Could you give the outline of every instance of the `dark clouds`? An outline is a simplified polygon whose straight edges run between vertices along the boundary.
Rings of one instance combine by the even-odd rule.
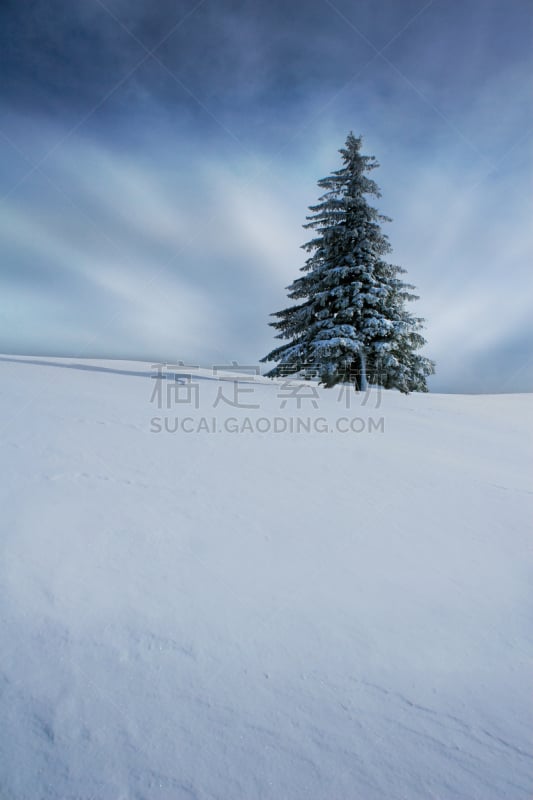
[[[312,0],[259,2],[255,0],[160,0],[156,4],[147,0],[3,0],[0,18],[1,103],[6,114],[13,112],[44,118],[68,129],[82,120],[87,136],[120,137],[126,146],[134,133],[151,126],[179,139],[202,136],[229,150],[235,143],[252,151],[287,144],[299,127],[329,106],[333,115],[341,104],[356,127],[374,105],[390,104],[393,118],[400,103],[404,118],[426,112],[423,127],[418,124],[392,132],[411,146],[423,147],[433,135],[440,135],[444,120],[452,136],[463,136],[463,142],[476,155],[498,156],[513,133],[505,128],[506,118],[524,128],[531,124],[531,104],[516,76],[527,70],[530,62],[531,9],[524,0],[505,3],[500,0],[428,0],[379,0],[354,3],[348,0]],[[486,95],[486,120],[468,120],[469,112]],[[502,84],[495,94],[494,81]]]
[[[531,131],[530,56],[531,9],[528,2],[493,0],[402,0],[308,0],[300,2],[127,0],[3,0],[0,10],[2,248],[1,275],[9,309],[0,320],[0,348],[29,352],[211,358],[259,358],[270,346],[267,315],[278,307],[301,262],[305,207],[316,199],[316,179],[337,166],[337,150],[349,129],[364,133],[368,148],[382,163],[383,211],[396,219],[389,233],[398,259],[421,290],[420,312],[428,317],[430,352],[439,362],[436,389],[496,389],[495,362],[517,389],[531,381],[531,370],[515,367],[530,332],[524,300],[532,284],[527,267],[530,244],[527,232]]]
[[[70,117],[88,110],[123,81],[99,113],[100,120],[146,113],[156,104],[172,113],[191,110],[208,129],[210,121],[200,105],[204,103],[215,113],[240,115],[240,133],[260,121],[267,126],[308,99],[310,90],[317,97],[331,93],[363,69],[363,78],[379,93],[393,90],[398,76],[393,68],[382,71],[383,59],[375,53],[387,47],[382,54],[446,111],[470,103],[496,72],[527,59],[530,43],[529,4],[496,0],[424,3],[419,0],[360,2],[317,0],[282,2],[191,0],[149,2],[142,0],[35,0],[23,3],[7,0],[2,4],[0,61],[3,101],[17,108]],[[155,60],[145,49],[154,51]],[[377,86],[371,85],[375,73]]]

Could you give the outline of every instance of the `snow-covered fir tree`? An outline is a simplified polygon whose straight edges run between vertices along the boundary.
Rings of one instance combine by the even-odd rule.
[[[301,269],[305,273],[288,288],[288,297],[301,302],[274,314],[276,321],[269,323],[279,331],[277,338],[290,340],[269,353],[262,361],[277,361],[277,365],[267,374],[272,377],[297,373],[317,375],[323,385],[332,386],[340,382],[353,382],[357,388],[366,388],[367,382],[402,391],[427,391],[426,377],[434,372],[434,363],[417,352],[426,343],[420,332],[424,320],[410,315],[405,303],[419,298],[409,292],[415,287],[400,279],[405,270],[384,260],[391,249],[387,236],[381,231],[380,223],[390,221],[367,202],[366,196],[381,197],[378,186],[367,174],[379,166],[375,157],[361,154],[362,139],[350,133],[341,152],[343,167],[317,183],[325,192],[311,208],[305,227],[316,230],[316,237],[302,247],[311,254]]]

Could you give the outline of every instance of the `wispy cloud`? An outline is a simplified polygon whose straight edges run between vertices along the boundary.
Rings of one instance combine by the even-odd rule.
[[[301,228],[309,204],[317,198],[316,180],[338,165],[337,150],[349,129],[364,133],[367,149],[381,160],[382,210],[395,219],[388,230],[396,261],[406,267],[421,296],[415,310],[427,318],[428,353],[439,363],[433,389],[495,391],[505,378],[513,390],[533,386],[533,369],[509,355],[524,352],[532,337],[529,313],[531,247],[529,188],[531,114],[527,111],[528,65],[515,20],[516,49],[503,64],[491,56],[497,31],[495,7],[452,39],[458,19],[437,3],[416,19],[387,51],[387,60],[371,59],[373,51],[323,2],[312,0],[284,27],[288,10],[277,3],[255,16],[229,5],[205,5],[158,54],[201,101],[184,95],[157,63],[139,72],[70,135],[95,97],[101,96],[139,53],[134,41],[101,10],[81,15],[70,5],[54,31],[52,54],[35,56],[43,71],[31,90],[27,64],[17,72],[26,89],[17,97],[13,81],[16,53],[7,52],[4,130],[16,146],[4,145],[0,176],[2,256],[0,264],[5,307],[0,319],[0,348],[20,352],[194,359],[206,363],[228,359],[256,360],[272,347],[267,315],[286,303],[285,288],[294,278],[305,257],[300,248],[307,235]],[[399,13],[398,5],[382,2],[383,22],[373,6],[339,4],[343,16],[357,12],[357,27],[380,48],[420,9],[418,4]],[[151,16],[145,4],[113,3],[113,11],[150,47],[177,16]],[[77,20],[100,56],[106,78],[83,56],[62,95],[57,81],[68,76],[61,49],[71,51],[67,33]],[[48,34],[25,22],[27,42]],[[41,170],[27,171],[52,149]],[[248,43],[241,53],[235,48],[236,41]]]

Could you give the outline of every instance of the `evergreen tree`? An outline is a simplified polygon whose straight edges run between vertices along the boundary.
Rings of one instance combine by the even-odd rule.
[[[357,389],[366,387],[367,382],[402,391],[427,391],[426,377],[434,372],[434,363],[416,352],[426,343],[420,332],[424,320],[413,316],[406,310],[405,303],[419,298],[409,292],[415,288],[400,279],[405,270],[384,260],[391,248],[386,235],[381,231],[380,223],[390,221],[367,202],[366,196],[381,197],[378,186],[367,174],[379,166],[374,156],[361,155],[362,139],[350,133],[341,152],[343,167],[317,183],[325,192],[311,210],[304,227],[316,230],[316,237],[302,247],[311,254],[301,269],[305,274],[288,287],[288,298],[302,302],[272,315],[277,319],[269,324],[279,331],[277,338],[290,340],[269,353],[262,361],[277,361],[277,365],[266,374],[273,377],[296,373],[318,375],[321,384],[332,386],[340,382],[353,381]]]

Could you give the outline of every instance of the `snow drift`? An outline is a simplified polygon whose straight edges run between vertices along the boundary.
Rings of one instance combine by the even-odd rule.
[[[370,395],[364,398],[305,385],[298,394],[282,383],[244,376],[239,384],[207,369],[162,380],[158,409],[157,380],[150,364],[5,356],[0,359],[3,456],[0,604],[1,665],[0,794],[2,800],[152,800],[256,800],[530,799],[533,788],[531,673],[531,570],[527,543],[532,506],[529,396]]]

